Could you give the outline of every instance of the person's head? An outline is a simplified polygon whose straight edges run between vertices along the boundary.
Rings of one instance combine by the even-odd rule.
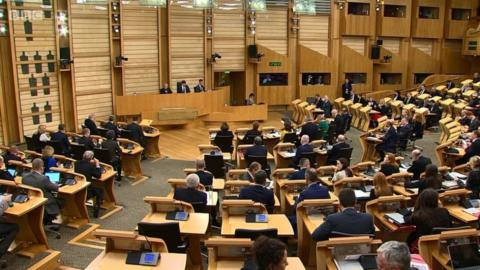
[[[186,178],[186,184],[187,188],[197,188],[199,184],[200,180],[198,175],[196,174],[189,174]]]
[[[88,150],[84,152],[83,156],[83,160],[89,161],[93,160],[94,156],[94,152],[89,150]]]
[[[349,78],[345,78],[345,83],[349,83],[350,82]]]
[[[89,137],[90,135],[90,129],[88,128],[83,128],[82,131],[82,135],[86,137]]]
[[[324,101],[329,101],[329,98],[326,94],[324,97]]]
[[[254,121],[252,124],[252,130],[258,130],[259,128],[259,122],[258,121]]]
[[[254,139],[254,145],[260,146],[261,144],[262,146],[263,141],[262,143],[262,138],[260,136],[256,136]]]
[[[108,130],[106,134],[106,138],[109,140],[113,140],[115,137],[115,132],[112,130]]]
[[[38,126],[38,133],[41,134],[45,133],[46,131],[46,125],[42,124]]]
[[[388,187],[390,186],[386,178],[385,174],[384,174],[381,172],[376,172],[373,178],[373,182],[375,189],[375,193],[378,195],[387,193],[390,188]]]
[[[354,190],[350,188],[343,188],[340,192],[338,197],[339,197],[340,206],[343,208],[345,208],[354,207],[356,203],[356,199]]]
[[[337,143],[344,143],[345,141],[345,136],[341,134],[339,135],[338,135],[337,139]]]
[[[8,152],[15,155],[19,153],[19,150],[17,146],[15,145],[11,145],[8,150]]]
[[[163,88],[167,89],[168,87],[169,89],[169,84],[165,82],[163,85]]]
[[[480,168],[480,156],[474,156],[470,158],[469,163],[469,164],[472,170],[473,169]]]
[[[181,83],[182,85],[186,85],[186,80],[182,80]]]
[[[473,130],[471,137],[473,138],[471,139],[476,139],[480,137],[480,131],[476,130],[474,132]],[[479,116],[476,117],[479,118]]]
[[[255,261],[259,269],[274,270],[285,270],[288,264],[287,259],[287,248],[284,243],[277,239],[270,238],[263,236],[258,237],[254,243],[252,249],[252,253]]]
[[[201,85],[203,85],[203,79],[199,79],[198,83]]]
[[[95,114],[93,113],[88,115],[88,119],[93,120],[95,120]]]
[[[306,169],[310,168],[310,162],[308,158],[302,158],[299,160],[299,164],[300,168],[308,168]]]
[[[34,171],[43,174],[44,170],[44,163],[42,159],[40,158],[35,158],[32,162],[32,171]]]
[[[478,78],[479,77],[479,73],[477,72],[474,73],[474,78]]]
[[[395,154],[389,153],[385,155],[384,162],[392,165],[397,165]]]
[[[110,115],[108,119],[109,122],[114,122],[115,118],[113,115]]]
[[[285,121],[284,119],[284,130],[285,130],[289,131],[293,129],[292,125],[292,121],[291,123],[290,119],[286,119]]]
[[[338,171],[344,170],[348,168],[349,164],[348,160],[344,158],[339,158],[341,159],[338,159],[336,164],[337,170]]]
[[[65,131],[65,125],[63,124],[59,124],[58,127],[58,131],[63,132]]]
[[[418,149],[416,149],[412,151],[412,160],[414,160],[414,161],[419,159],[421,157],[422,153],[422,151]]]
[[[259,185],[263,185],[263,187],[266,183],[267,175],[265,171],[263,170],[259,170],[255,173],[254,178],[254,182]]]
[[[305,180],[307,181],[307,185],[308,184],[320,181],[319,180],[318,177],[318,175],[317,171],[313,168],[308,168],[305,173]]]
[[[393,120],[390,119],[386,121],[386,126],[390,128],[391,127],[393,126]]]
[[[433,189],[429,188],[427,188],[421,192],[415,204],[415,210],[427,209],[431,209],[438,208],[438,192]]]
[[[251,174],[255,175],[254,174],[261,169],[261,164],[255,161],[249,164],[251,165],[248,166],[248,170]]]
[[[221,124],[220,130],[221,128],[221,131],[228,131],[229,130],[229,126],[228,123],[224,122]]]
[[[436,177],[440,174],[438,172],[438,168],[437,166],[433,164],[430,164],[426,166],[425,173],[425,177]]]
[[[254,93],[250,93],[249,95],[249,99],[253,99],[255,96],[255,94]]]
[[[205,161],[200,159],[197,159],[195,163],[197,171],[198,170],[204,170],[206,165],[205,166]]]
[[[46,145],[42,150],[42,156],[45,157],[49,157],[53,156],[54,152],[54,148],[52,146],[48,145]]]
[[[305,145],[309,143],[309,136],[307,135],[302,135],[301,139],[300,141],[301,145]]]
[[[377,264],[378,270],[409,270],[410,268],[411,258],[409,248],[406,243],[395,241],[384,242],[378,249],[377,252]]]
[[[335,118],[337,116],[338,112],[336,109],[333,109],[331,112],[332,117]]]
[[[407,125],[408,123],[408,119],[406,118],[402,118],[401,121],[400,125],[401,124],[403,126]]]

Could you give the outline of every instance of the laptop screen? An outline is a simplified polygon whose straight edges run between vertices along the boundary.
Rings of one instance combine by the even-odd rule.
[[[55,184],[59,184],[60,182],[60,173],[58,172],[49,172],[45,173],[45,176],[47,176],[51,182]]]
[[[471,244],[453,245],[448,247],[449,252],[452,266],[453,270],[462,270],[479,269],[480,265],[480,256],[479,245],[476,243],[469,243]]]
[[[11,176],[15,177],[16,175],[16,169],[9,169],[7,170]]]

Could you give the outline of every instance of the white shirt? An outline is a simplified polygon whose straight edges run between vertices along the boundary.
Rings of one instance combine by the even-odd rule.
[[[50,141],[50,139],[49,135],[46,134],[48,133],[44,133],[40,135],[39,139],[41,142],[45,142]]]

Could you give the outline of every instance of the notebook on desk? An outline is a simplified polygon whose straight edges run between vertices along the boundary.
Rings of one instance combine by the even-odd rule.
[[[479,245],[476,243],[470,243],[468,244],[456,245],[452,245],[448,246],[448,250],[450,258],[451,265],[453,270],[476,270],[480,269],[480,256]]]
[[[387,220],[397,225],[404,225],[405,223],[404,216],[402,214],[398,213],[388,213],[383,216],[387,219]]]

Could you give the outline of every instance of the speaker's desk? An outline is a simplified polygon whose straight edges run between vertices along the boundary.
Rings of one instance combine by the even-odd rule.
[[[150,158],[159,158],[161,155],[159,144],[160,137],[161,133],[158,129],[150,126],[143,126],[142,124],[142,128],[144,132],[145,144],[145,155]]]
[[[117,140],[119,143],[122,151],[121,156],[122,170],[124,171],[124,175],[128,177],[134,178],[136,181],[144,177],[141,166],[141,158],[144,148],[137,143],[128,139],[118,138]]]

